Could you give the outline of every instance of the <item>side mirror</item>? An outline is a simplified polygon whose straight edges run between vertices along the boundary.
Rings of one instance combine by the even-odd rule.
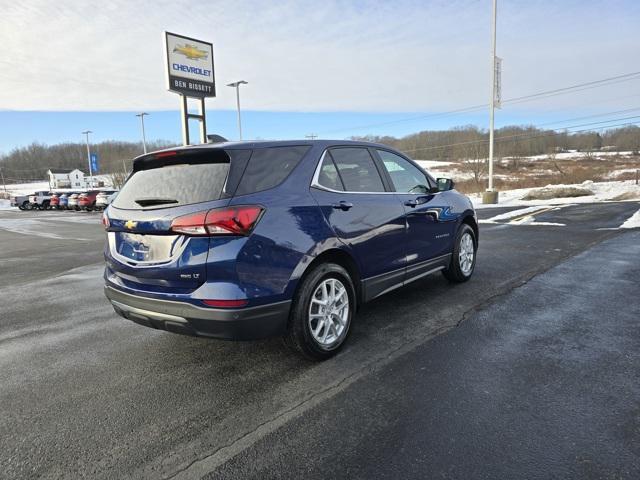
[[[438,191],[448,191],[453,189],[454,188],[454,184],[453,180],[446,178],[437,178],[437,181]]]

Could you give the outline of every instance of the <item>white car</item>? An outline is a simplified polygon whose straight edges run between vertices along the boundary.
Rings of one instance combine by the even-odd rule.
[[[112,191],[102,191],[96,196],[95,207],[96,210],[102,210],[108,206],[111,202],[117,193],[117,191],[110,190]]]
[[[78,198],[81,194],[75,193],[68,196],[67,209],[72,210],[79,210],[78,202]]]

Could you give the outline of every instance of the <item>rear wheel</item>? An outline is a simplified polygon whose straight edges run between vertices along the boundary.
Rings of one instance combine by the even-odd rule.
[[[472,275],[475,268],[477,245],[473,229],[468,224],[462,224],[457,233],[451,260],[447,269],[443,270],[443,274],[449,281],[459,283],[467,281]]]
[[[328,263],[319,265],[312,271],[304,277],[292,305],[287,333],[285,339],[287,345],[309,358],[316,360],[324,360],[336,354],[344,344],[348,336],[352,319],[355,312],[356,304],[355,290],[350,277],[346,270],[337,264]]]

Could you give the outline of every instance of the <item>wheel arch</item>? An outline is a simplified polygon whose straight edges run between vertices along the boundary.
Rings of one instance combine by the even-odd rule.
[[[296,289],[296,293],[305,277],[318,265],[324,263],[334,263],[339,265],[346,270],[350,277],[356,292],[356,306],[361,305],[363,298],[363,291],[361,283],[361,277],[360,270],[355,260],[349,253],[342,249],[338,248],[330,248],[317,255],[307,266],[300,277]]]
[[[472,212],[466,212],[461,221],[460,225],[465,224],[469,225],[473,229],[476,245],[476,249],[478,244],[479,238],[479,228],[475,216]]]

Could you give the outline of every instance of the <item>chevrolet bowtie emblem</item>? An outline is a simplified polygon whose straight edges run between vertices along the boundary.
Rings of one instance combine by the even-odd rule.
[[[137,221],[128,220],[124,225],[126,229],[132,229],[136,227],[138,223]]]
[[[183,45],[178,45],[174,47],[173,52],[186,56],[188,59],[195,60],[206,59],[209,54],[207,51],[199,49],[194,45],[187,44]]]

